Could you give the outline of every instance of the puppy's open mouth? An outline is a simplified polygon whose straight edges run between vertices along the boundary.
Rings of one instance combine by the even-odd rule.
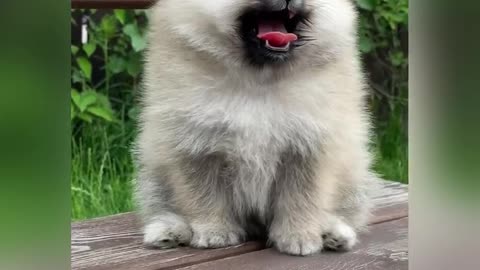
[[[292,12],[288,12],[288,15],[284,12],[268,14],[273,15],[265,18],[258,18],[258,24],[256,29],[257,33],[257,37],[261,40],[265,41],[265,45],[267,49],[274,51],[278,51],[282,52],[288,51],[290,44],[298,39],[297,35],[293,31],[295,27],[291,25],[292,21],[291,19],[296,15]],[[287,26],[291,31],[290,33],[287,29]]]
[[[252,9],[245,12],[240,18],[240,32],[245,45],[248,57],[256,64],[264,64],[268,62],[282,62],[286,61],[294,48],[297,41],[301,39],[297,27],[300,23],[306,19],[306,14],[300,12],[296,12],[285,8],[284,10],[276,11],[270,11],[267,9]]]

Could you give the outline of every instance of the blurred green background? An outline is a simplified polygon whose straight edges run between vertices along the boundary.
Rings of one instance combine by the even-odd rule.
[[[135,120],[138,111],[136,99],[142,74],[142,53],[146,46],[144,34],[148,20],[148,12],[141,10],[73,10],[71,17],[71,124],[72,128],[71,145],[71,189],[72,219],[76,220],[124,212],[133,209],[131,182],[135,174],[130,152],[131,144],[136,132]],[[408,0],[356,0],[360,14],[359,29],[359,48],[361,52],[371,91],[369,105],[374,116],[375,130],[371,145],[372,150],[376,156],[374,168],[383,178],[408,183],[408,149],[407,145],[408,119]]]

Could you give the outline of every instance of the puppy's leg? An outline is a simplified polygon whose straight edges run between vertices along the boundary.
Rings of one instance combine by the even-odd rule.
[[[335,204],[336,206],[335,211],[338,216],[342,217],[343,220],[357,231],[361,231],[365,229],[370,215],[370,210],[372,206],[372,202],[371,197],[374,190],[378,188],[373,179],[376,179],[374,175],[368,172],[363,175],[367,175],[363,179],[347,182],[347,184],[339,186]]]
[[[228,191],[229,184],[232,179],[233,169],[227,163],[224,156],[212,154],[212,155],[192,157],[186,157],[184,161],[184,165],[181,170],[184,175],[184,179],[183,188],[177,192],[181,198],[179,201],[183,210],[188,218],[193,231],[193,236],[191,242],[191,246],[201,248],[215,248],[228,246],[237,244],[244,241],[246,233],[234,218],[233,211],[231,204],[231,192]]]
[[[269,239],[279,251],[294,255],[309,255],[319,252],[324,246],[324,238],[326,243],[330,243],[330,238],[324,237],[333,235],[337,241],[346,247],[351,247],[356,241],[356,233],[350,226],[343,222],[330,210],[331,204],[331,197],[336,185],[336,178],[326,165],[319,168],[317,159],[313,157],[306,157],[293,152],[285,154],[277,175],[273,206],[274,210],[274,217],[269,230]]]
[[[333,221],[329,230],[324,235],[324,244],[326,248],[333,250],[349,250],[355,242],[347,240],[350,238],[341,237],[341,235],[353,235],[351,229],[357,232],[366,230],[366,226],[371,215],[370,210],[372,206],[371,195],[378,187],[375,180],[376,176],[368,170],[367,165],[353,170],[354,164],[350,163],[349,169],[343,170],[343,173],[338,177],[343,179],[337,189],[334,203],[335,207],[334,212],[338,219]]]
[[[140,207],[142,217],[145,224],[144,229],[144,242],[146,245],[158,248],[173,248],[179,246],[187,245],[190,241],[192,236],[192,230],[183,217],[175,213],[172,209],[169,203],[168,191],[166,181],[161,181],[161,178],[144,169],[139,172],[136,184],[136,200]]]

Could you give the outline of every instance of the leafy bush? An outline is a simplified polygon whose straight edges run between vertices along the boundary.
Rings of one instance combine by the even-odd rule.
[[[132,10],[98,11],[93,10],[75,10],[72,14],[72,29],[77,30],[81,28],[82,19],[88,25],[88,43],[82,44],[76,31],[72,33],[71,59],[72,64],[71,77],[72,157],[72,214],[74,219],[91,217],[127,211],[132,207],[130,181],[133,177],[134,170],[129,150],[131,142],[135,135],[135,98],[141,76],[142,66],[141,55],[146,45],[144,35],[147,22],[146,11]],[[374,168],[385,178],[407,182],[407,106],[408,96],[407,85],[408,77],[407,44],[408,4],[407,0],[356,0],[360,13],[359,48],[362,53],[371,88],[370,105],[375,117],[376,135],[372,147],[376,151],[378,160]]]
[[[72,13],[73,38],[71,54],[72,70],[71,82],[72,154],[72,177],[71,181],[72,219],[82,219],[128,211],[132,208],[130,183],[134,176],[134,168],[130,154],[131,142],[135,135],[135,121],[136,109],[134,100],[139,84],[142,67],[141,54],[147,44],[143,36],[146,23],[146,15],[144,11],[124,10],[116,10],[112,12],[104,12],[92,10],[77,10]],[[88,42],[82,45],[79,32],[86,17],[88,31]]]
[[[142,52],[146,46],[146,41],[143,34],[146,26],[146,11],[118,10],[101,14],[93,9],[83,11],[75,11],[73,15],[82,19],[71,23],[80,28],[80,21],[87,21],[88,37],[88,42],[84,44],[72,44],[71,54],[72,58],[72,116],[76,125],[81,120],[89,122],[93,119],[99,120],[98,118],[111,122],[115,119],[115,115],[122,106],[128,109],[130,117],[134,114],[135,109],[133,99],[135,93],[138,88],[142,66]],[[78,92],[85,103],[92,102],[96,91],[96,102],[94,107],[84,108],[78,105],[79,99]],[[86,114],[82,109],[86,109],[90,114]],[[113,111],[111,106],[109,100],[113,105]],[[88,92],[85,97],[83,92]]]
[[[371,109],[374,114],[376,122],[376,137],[374,142],[378,161],[375,165],[375,169],[386,178],[408,182],[408,152],[407,142],[408,124],[407,120],[408,108],[408,0],[356,0],[360,11],[359,48],[363,55],[365,67],[368,72],[371,91]]]
[[[361,13],[360,19],[359,38],[359,48],[364,57],[366,66],[370,74],[370,86],[374,90],[373,97],[382,102],[376,106],[384,105],[392,107],[397,101],[406,106],[408,90],[407,92],[408,74],[408,62],[407,58],[408,48],[407,40],[408,10],[408,4],[407,0],[357,0],[358,5]]]

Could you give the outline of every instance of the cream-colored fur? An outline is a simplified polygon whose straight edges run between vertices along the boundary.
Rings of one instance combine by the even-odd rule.
[[[260,68],[251,66],[245,61],[241,42],[236,32],[237,18],[242,10],[261,1],[249,0],[161,0],[152,10],[144,83],[145,90],[142,97],[141,131],[137,142],[136,153],[138,164],[137,197],[146,225],[145,243],[170,248],[172,241],[199,247],[218,247],[237,244],[248,236],[248,216],[253,214],[267,227],[269,241],[281,251],[292,254],[307,255],[317,252],[325,246],[335,249],[338,243],[348,250],[356,241],[356,232],[365,225],[369,208],[368,191],[370,187],[369,180],[373,177],[369,170],[370,158],[367,148],[369,129],[369,118],[365,108],[365,91],[356,46],[356,14],[349,0],[306,0],[307,9],[312,11],[311,27],[307,29],[314,40],[296,49],[294,59],[281,65]],[[299,179],[307,174],[313,179],[304,184]],[[295,153],[290,161],[284,162],[285,153]],[[172,229],[177,240],[167,238]],[[171,227],[171,220],[178,221],[177,229]],[[286,175],[284,180],[278,180],[279,175]]]

